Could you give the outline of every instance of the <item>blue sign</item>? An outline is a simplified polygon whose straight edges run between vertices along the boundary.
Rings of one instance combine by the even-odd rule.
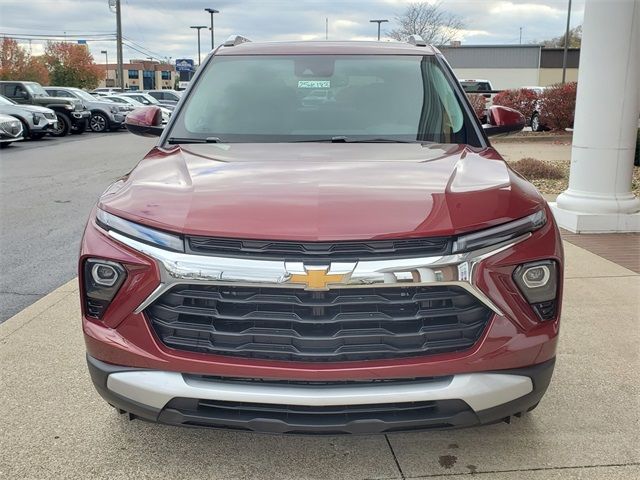
[[[194,69],[194,60],[190,59],[176,59],[175,63],[176,67],[176,71],[180,72],[183,71],[193,71]]]
[[[87,45],[87,41],[85,40],[78,40],[77,43],[81,45]]]

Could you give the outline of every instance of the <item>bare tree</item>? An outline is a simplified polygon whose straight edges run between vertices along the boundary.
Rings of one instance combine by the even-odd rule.
[[[398,27],[389,32],[389,36],[394,39],[401,41],[405,41],[411,34],[419,34],[428,44],[442,45],[446,45],[456,38],[458,31],[464,27],[462,20],[459,16],[455,15],[443,10],[441,2],[434,3],[420,2],[408,4],[406,9],[402,15],[395,17],[395,21]]]

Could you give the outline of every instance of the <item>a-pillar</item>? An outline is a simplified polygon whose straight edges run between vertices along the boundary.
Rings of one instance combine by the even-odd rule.
[[[583,27],[569,186],[551,207],[560,226],[573,232],[586,233],[640,231],[640,200],[633,195],[631,189],[634,157],[640,111],[640,0],[586,0]]]

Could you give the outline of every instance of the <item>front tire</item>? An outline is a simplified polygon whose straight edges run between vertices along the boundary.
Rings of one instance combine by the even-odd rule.
[[[57,122],[58,124],[56,128],[51,130],[50,134],[55,137],[64,137],[70,132],[71,128],[71,121],[69,117],[65,114],[60,112],[56,112]]]
[[[534,113],[531,119],[531,127],[533,132],[538,132],[542,131],[542,127],[541,127],[538,113]]]
[[[91,115],[90,120],[90,127],[93,132],[101,133],[106,132],[109,128],[109,120],[104,114],[100,113],[96,113]]]
[[[74,134],[78,134],[78,135],[83,133],[87,130],[88,126],[88,120],[84,120],[72,126],[71,133]]]

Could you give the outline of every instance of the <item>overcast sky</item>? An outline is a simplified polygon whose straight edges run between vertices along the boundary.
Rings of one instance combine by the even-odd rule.
[[[390,23],[382,25],[387,30],[392,29],[394,16],[401,14],[408,0],[193,0],[122,0],[123,35],[130,46],[125,46],[124,59],[149,57],[197,58],[196,34],[190,25],[209,25],[209,15],[203,8],[211,7],[221,11],[215,17],[216,44],[231,34],[238,33],[257,41],[280,40],[322,40],[325,36],[325,18],[329,18],[329,40],[375,40],[376,26],[369,23],[369,19],[389,19]],[[35,54],[42,53],[43,36],[63,36],[66,32],[68,40],[86,39],[97,63],[105,63],[100,50],[108,50],[110,64],[115,61],[115,41],[101,36],[115,33],[115,15],[109,11],[108,0],[2,0],[0,7],[0,33],[5,35],[18,34],[32,37],[31,45],[27,39],[19,41]],[[523,44],[562,35],[565,27],[568,0],[442,0],[442,8],[461,17],[466,28],[459,32],[459,39],[465,44],[513,44],[519,42],[519,28],[523,28]],[[571,26],[582,24],[584,0],[573,0]],[[210,46],[209,30],[202,30],[203,56]],[[145,55],[129,47],[145,51]]]

